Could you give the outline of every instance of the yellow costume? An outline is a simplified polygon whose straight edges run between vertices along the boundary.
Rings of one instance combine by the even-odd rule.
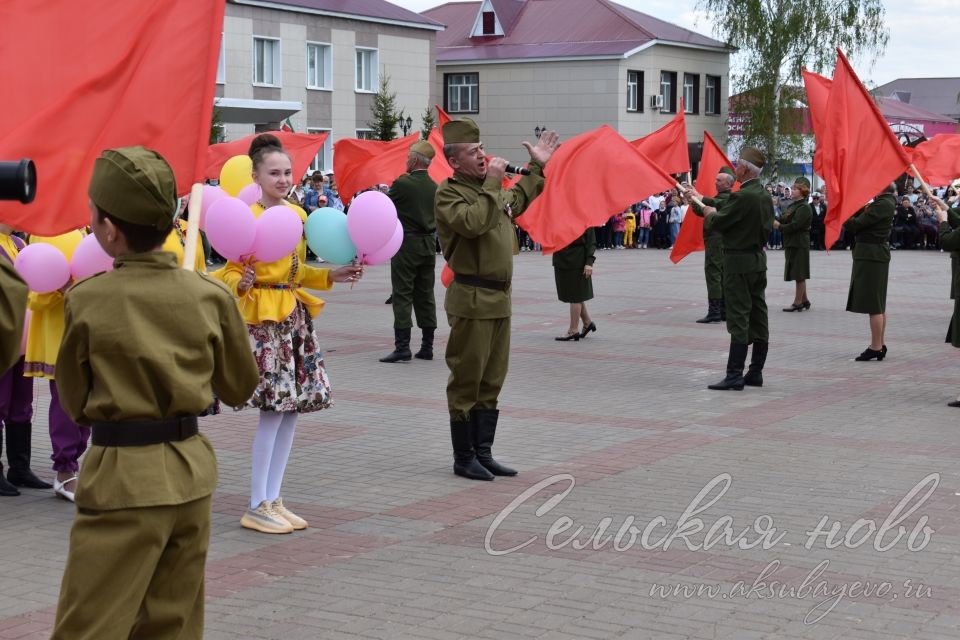
[[[631,211],[624,212],[625,227],[624,246],[628,247],[632,247],[634,243],[634,235],[636,228],[636,215]]]
[[[174,253],[177,257],[177,264],[183,266],[187,221],[179,218],[164,243],[161,250]],[[196,273],[207,273],[204,253],[202,243],[198,237],[194,264]]]

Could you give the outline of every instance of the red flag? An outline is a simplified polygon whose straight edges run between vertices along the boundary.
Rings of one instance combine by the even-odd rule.
[[[438,113],[438,118],[439,122],[437,126],[438,129],[442,129],[443,125],[452,120],[452,119],[446,111],[438,105],[434,105]]]
[[[89,224],[87,189],[95,160],[106,148],[143,145],[160,152],[174,169],[179,193],[189,192],[192,183],[202,180],[210,131],[225,0],[139,0],[131,3],[112,0],[46,0],[42,2],[0,2],[0,86],[6,88],[0,125],[0,159],[33,158],[38,168],[37,198],[30,206],[7,201],[0,203],[0,220],[18,229],[49,237]]]
[[[415,132],[405,137],[390,141],[364,140],[352,138],[341,139],[334,144],[334,168],[340,196],[344,204],[348,204],[356,193],[379,184],[391,184],[400,175],[406,171],[406,163],[410,146],[419,139],[419,133]]]
[[[450,116],[438,105],[435,105],[438,115],[438,125],[431,130],[427,140],[435,150],[435,156],[429,168],[428,173],[433,180],[438,184],[453,175],[453,171],[446,160],[443,151],[442,126],[451,120]]]
[[[708,132],[704,131],[703,150],[697,179],[694,184],[697,192],[707,197],[714,197],[718,194],[715,181],[721,168],[725,166],[733,169],[733,165],[719,146]],[[696,251],[704,250],[703,229],[703,218],[688,210],[683,220],[680,231],[671,253],[670,258],[673,263],[677,263],[690,253]],[[734,191],[739,187],[735,184]]]
[[[839,235],[841,225],[872,198],[905,171],[910,161],[874,101],[864,88],[840,48],[827,105],[825,134],[822,139],[817,134],[817,146],[823,149],[822,164],[829,206],[825,221],[825,245],[830,248]]]
[[[823,178],[822,156],[823,151],[819,141],[826,137],[826,120],[827,104],[833,81],[819,74],[802,69],[802,74],[807,95],[808,107],[815,138],[818,142],[815,151],[813,161],[813,170]]]
[[[657,163],[660,168],[669,173],[685,173],[690,171],[690,163],[683,104],[682,98],[676,116],[668,123],[656,131],[630,143],[650,159]]]
[[[284,148],[292,158],[294,179],[299,181],[306,172],[329,135],[329,132],[315,134],[293,133],[282,130],[269,132],[281,140]],[[257,134],[252,134],[231,142],[210,145],[207,150],[205,176],[210,179],[215,179],[219,177],[221,168],[227,160],[237,155],[247,155],[250,143]]]
[[[676,184],[674,179],[606,124],[598,128],[576,136],[564,142],[553,155],[546,170],[547,178],[543,192],[517,220],[518,224],[527,231],[534,240],[542,245],[544,254],[550,254],[565,247],[582,235],[587,228],[604,224],[614,212],[620,211],[654,193],[671,188]],[[590,184],[590,189],[583,189],[582,184]]]
[[[939,186],[948,184],[960,176],[960,134],[938,134],[916,146],[912,151],[912,159],[918,170],[925,181],[930,184]]]

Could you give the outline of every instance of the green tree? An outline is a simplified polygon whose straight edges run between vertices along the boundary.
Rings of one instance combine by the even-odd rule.
[[[224,126],[221,109],[215,105],[212,112],[212,116],[209,140],[209,144],[216,144],[224,141]]]
[[[389,76],[385,73],[381,73],[379,91],[374,95],[373,102],[371,106],[372,120],[367,122],[368,127],[373,130],[373,138],[377,140],[386,141],[394,140],[397,136],[397,129],[402,113],[397,111],[396,100],[396,93],[389,92]]]
[[[426,140],[429,136],[430,132],[436,125],[436,121],[433,108],[429,104],[425,109],[421,117],[422,121],[421,133],[422,139]]]
[[[765,149],[770,168],[778,158],[790,159],[802,154],[802,138],[796,133],[802,111],[794,107],[804,98],[801,69],[805,67],[818,73],[832,67],[836,57],[835,48],[840,47],[848,57],[864,54],[871,62],[884,51],[889,37],[882,0],[698,0],[697,8],[706,13],[717,37],[738,49],[742,71],[732,74],[733,93],[744,93],[746,97],[730,111],[737,113],[745,144]]]

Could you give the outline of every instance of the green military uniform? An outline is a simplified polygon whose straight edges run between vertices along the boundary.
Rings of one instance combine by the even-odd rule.
[[[782,233],[785,258],[784,281],[802,281],[810,278],[810,232],[812,221],[812,209],[804,198],[790,203],[782,214],[779,228]]]
[[[417,326],[423,331],[422,349],[416,354],[419,359],[431,359],[434,334],[437,325],[434,292],[436,257],[434,234],[436,230],[434,203],[437,187],[424,168],[400,175],[391,186],[388,195],[394,203],[404,231],[404,237],[401,247],[391,260],[391,277],[396,351],[381,361],[392,362],[410,359],[411,307],[415,315]],[[411,146],[411,150],[430,160],[434,155],[434,149],[427,141],[420,141]]]
[[[65,640],[100,640],[136,638],[201,638],[203,634],[203,583],[211,513],[211,495],[217,483],[216,459],[210,442],[201,434],[170,437],[167,429],[149,444],[142,435],[160,425],[182,428],[209,405],[214,393],[229,405],[243,405],[260,379],[246,329],[232,295],[220,284],[201,274],[179,269],[173,252],[128,253],[116,259],[113,271],[81,281],[68,292],[65,302],[65,330],[57,364],[60,399],[65,412],[76,422],[93,425],[93,443],[81,468],[76,495],[78,513],[72,529],[53,638]],[[161,229],[172,217],[176,202],[173,172],[160,156],[141,147],[105,151],[96,163],[89,196],[99,208],[129,223]]]
[[[960,279],[960,272],[957,268],[957,263],[960,256],[960,211],[951,208],[948,212],[948,221],[941,223],[939,233],[941,249],[951,251],[951,297],[954,301],[954,308],[945,341],[950,343],[955,347],[960,348]]]
[[[26,311],[28,290],[27,286],[14,269],[6,260],[0,260],[0,372],[4,372],[10,369],[20,357],[20,348]]]
[[[559,301],[567,303],[581,303],[592,299],[594,295],[591,278],[584,276],[584,267],[595,263],[596,242],[594,229],[590,227],[581,236],[559,251],[555,252],[552,257],[552,264],[554,268],[556,287]]]
[[[507,373],[509,356],[513,256],[518,252],[514,221],[543,189],[543,168],[532,160],[529,164],[530,176],[524,176],[511,190],[503,190],[499,178],[487,177],[483,179],[457,173],[441,183],[436,194],[435,205],[438,233],[444,257],[455,276],[447,291],[444,304],[451,330],[446,350],[446,362],[450,371],[447,394],[457,473],[470,463],[473,453],[466,449],[465,432],[474,435],[478,431],[476,410],[496,411],[498,397]],[[479,128],[467,118],[447,123],[443,128],[444,144],[464,144],[479,143]],[[485,413],[493,423],[490,434],[491,444],[496,422],[496,414]]]
[[[876,197],[874,201],[845,222],[843,226],[846,231],[855,235],[855,245],[853,251],[853,265],[846,311],[873,315],[885,313],[890,257],[889,238],[897,202],[893,194],[885,193]]]
[[[719,300],[723,298],[723,235],[717,231],[708,231],[704,229],[705,260],[704,267],[708,298]],[[703,199],[704,204],[715,208],[719,211],[729,199],[731,191],[718,192],[716,197]],[[702,216],[702,211],[694,206],[694,214]]]

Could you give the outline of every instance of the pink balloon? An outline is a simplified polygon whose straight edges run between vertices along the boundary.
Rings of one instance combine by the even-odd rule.
[[[229,196],[225,191],[218,186],[208,185],[203,185],[203,193],[201,201],[201,206],[200,229],[205,230],[205,219],[210,207],[217,201],[221,199]]]
[[[299,215],[292,209],[283,205],[277,205],[266,210],[256,219],[256,234],[253,246],[253,253],[258,261],[267,263],[276,261],[291,254],[296,248],[303,236],[303,224]]]
[[[15,261],[15,267],[26,282],[31,290],[38,293],[48,293],[62,288],[70,279],[70,268],[66,258],[60,250],[50,244],[44,243],[30,244],[20,251]]]
[[[83,238],[74,252],[71,263],[71,274],[76,281],[98,273],[109,271],[113,269],[113,259],[102,248],[95,236],[91,234]]]
[[[364,254],[373,254],[383,247],[394,236],[397,219],[397,214],[395,205],[388,196],[378,191],[370,191],[359,194],[352,202],[347,215],[348,232],[359,253]]]
[[[372,265],[380,264],[388,261],[397,253],[403,241],[403,229],[402,225],[398,220],[395,225],[394,235],[388,240],[386,244],[376,251],[362,256],[362,260],[363,264]]]
[[[27,309],[24,324],[20,353],[21,356],[25,355],[26,351],[30,321],[32,313],[30,309]]]
[[[254,216],[248,205],[236,198],[230,197],[225,197],[213,203],[207,213],[206,220],[206,236],[213,247],[219,254],[232,261],[238,262],[252,253],[257,228]]]
[[[262,194],[260,186],[255,183],[251,183],[242,188],[236,197],[245,202],[248,206],[252,205],[260,199]]]

